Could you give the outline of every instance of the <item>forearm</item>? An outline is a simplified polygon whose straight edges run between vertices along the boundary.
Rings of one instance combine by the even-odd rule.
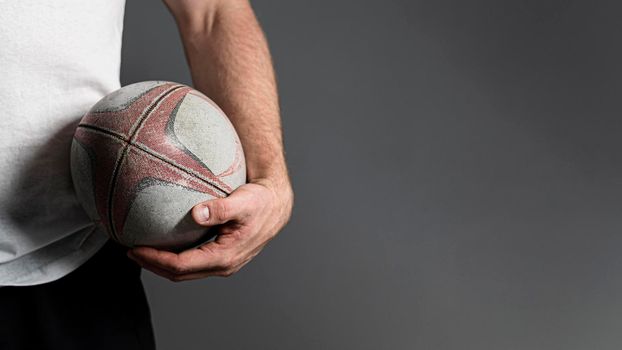
[[[248,183],[238,187],[226,197],[210,199],[194,205],[191,212],[193,220],[198,224],[216,230],[216,238],[196,247],[177,254],[148,247],[136,247],[128,255],[143,267],[174,281],[190,280],[212,276],[229,276],[238,271],[259,253],[263,248],[284,226],[289,220],[292,210],[294,198],[285,163],[275,80],[270,57],[266,41],[247,0],[164,0],[178,25],[195,87],[216,101],[230,118],[237,130],[244,147],[247,167]]]
[[[190,69],[194,87],[213,99],[228,115],[239,134],[245,153],[249,181],[264,180],[275,182],[289,186],[289,182],[284,155],[277,92],[273,68],[266,39],[250,6],[240,5],[214,11],[207,17],[182,20],[177,20],[186,56]]]

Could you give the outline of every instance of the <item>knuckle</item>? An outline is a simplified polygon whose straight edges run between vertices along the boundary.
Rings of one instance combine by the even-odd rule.
[[[232,224],[224,225],[220,227],[220,234],[223,235],[227,235],[229,236],[234,235],[234,234],[237,229],[237,228],[233,222]]]
[[[181,282],[184,280],[182,276],[180,275],[172,275],[168,277],[169,280],[176,283]]]
[[[219,273],[219,276],[224,277],[229,277],[231,276],[236,272],[232,269],[226,269],[228,270],[224,270]]]
[[[223,261],[216,264],[215,269],[221,271],[227,270],[229,267],[226,262]]]
[[[218,262],[214,264],[214,269],[218,271],[221,271],[226,269],[227,267],[224,262]]]
[[[237,267],[238,260],[236,257],[230,256],[232,257],[228,257],[225,261],[225,269],[231,269],[235,268],[236,265]]]
[[[244,234],[243,233],[240,229],[239,227],[232,227],[230,231],[228,233],[232,238],[236,240],[240,240]],[[230,260],[235,260],[231,258]]]
[[[176,274],[183,274],[188,272],[188,268],[184,264],[178,263],[171,266],[171,268],[172,272]]]
[[[214,202],[213,203],[213,208],[215,219],[222,221],[226,220],[229,216],[230,210],[229,206],[226,201],[222,200],[218,200]]]
[[[234,266],[234,258],[230,256],[225,256],[217,263],[215,267],[217,270],[226,271],[230,269]]]

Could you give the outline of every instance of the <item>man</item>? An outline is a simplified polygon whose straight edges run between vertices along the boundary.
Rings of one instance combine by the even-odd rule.
[[[69,149],[73,132],[81,116],[100,98],[119,87],[120,55],[124,0],[0,0],[0,104],[2,108],[0,152],[0,286],[0,349],[148,349],[154,347],[149,312],[140,280],[140,266],[173,281],[181,281],[214,276],[229,276],[248,263],[287,222],[291,214],[293,195],[284,159],[275,79],[266,41],[248,0],[163,0],[178,26],[195,88],[214,99],[229,116],[239,134],[246,155],[248,183],[235,190],[229,197],[200,203],[192,211],[193,220],[204,226],[218,225],[219,235],[217,239],[200,247],[176,254],[145,247],[126,250],[111,241],[89,220],[75,198],[69,171]]]

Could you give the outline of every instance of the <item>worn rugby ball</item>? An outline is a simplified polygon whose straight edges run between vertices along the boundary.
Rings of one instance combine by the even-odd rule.
[[[88,216],[105,230],[112,239],[128,247],[147,246],[174,251],[178,251],[200,244],[213,236],[210,230],[195,223],[190,214],[192,206],[207,200],[224,197],[246,182],[246,169],[243,149],[234,127],[222,110],[204,94],[186,85],[167,81],[146,81],[125,86],[105,96],[84,115],[76,129],[71,148],[71,172],[76,195]]]

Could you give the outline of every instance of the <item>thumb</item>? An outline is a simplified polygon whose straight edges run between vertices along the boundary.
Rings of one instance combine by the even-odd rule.
[[[237,193],[235,191],[227,197],[209,200],[198,204],[193,207],[191,215],[196,223],[203,226],[210,226],[223,224],[230,221],[239,219],[243,217],[247,210],[248,202],[242,193]]]

